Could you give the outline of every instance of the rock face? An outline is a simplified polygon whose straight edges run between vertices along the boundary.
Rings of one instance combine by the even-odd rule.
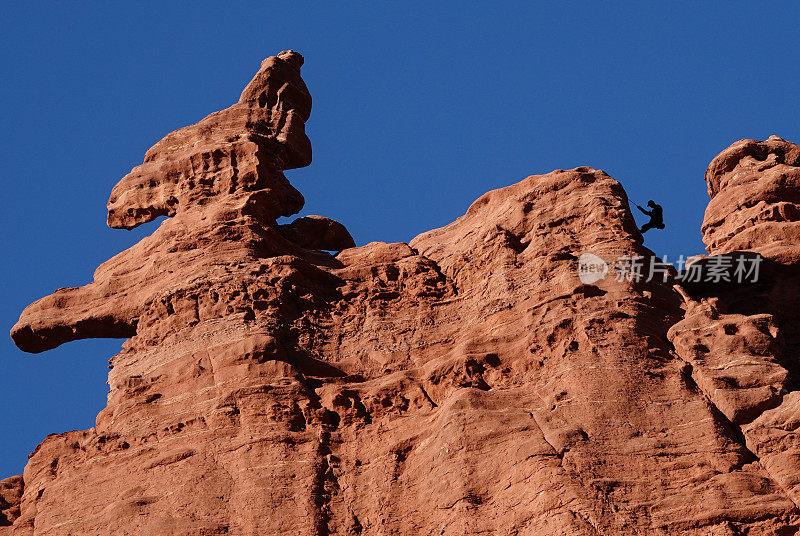
[[[738,287],[688,303],[686,318],[671,328],[670,337],[679,356],[688,362],[700,388],[726,417],[740,426],[741,438],[769,475],[795,504],[800,504],[800,440],[796,437],[800,424],[800,322],[796,314],[800,301],[800,164],[800,147],[773,135],[767,141],[743,140],[732,145],[713,160],[705,175],[711,199],[702,226],[706,248],[712,256],[739,250],[753,251],[763,256],[760,284],[754,287]]]
[[[712,199],[707,208],[702,227],[704,241],[710,253],[725,253],[737,250],[747,250],[756,251],[767,257],[789,264],[800,262],[798,244],[800,240],[800,147],[772,135],[768,140],[761,142],[754,140],[742,140],[732,145],[713,160],[706,173],[708,192]]]
[[[606,260],[647,255],[621,185],[602,171],[584,167],[535,176],[480,197],[457,221],[404,243],[373,243],[358,248],[343,225],[317,215],[278,225],[277,218],[298,213],[304,202],[282,171],[310,163],[310,144],[303,131],[312,101],[300,77],[301,55],[288,51],[266,60],[235,105],[164,137],[112,191],[108,225],[129,228],[163,215],[169,216],[152,235],[98,267],[89,286],[61,290],[27,307],[11,334],[20,349],[37,353],[86,336],[129,338],[110,364],[108,404],[91,430],[49,436],[32,455],[23,475],[0,482],[0,536],[125,534],[148,535],[518,534],[523,535],[788,535],[800,528],[800,477],[796,386],[800,329],[790,311],[800,297],[792,247],[798,147],[778,139],[735,144],[713,162],[706,177],[713,197],[703,228],[711,257],[743,248],[764,254],[765,284],[686,290],[669,281],[607,276],[587,285],[578,278],[578,257],[585,252]]]
[[[20,511],[20,503],[23,486],[23,481],[21,476],[16,476],[0,481],[0,530],[11,525],[19,517]]]

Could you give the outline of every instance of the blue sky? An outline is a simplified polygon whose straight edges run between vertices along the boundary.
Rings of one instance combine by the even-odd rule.
[[[734,140],[775,135],[800,142],[800,32],[800,1],[580,2],[435,2],[306,3],[302,2],[206,3],[4,3],[0,10],[4,28],[0,36],[3,72],[0,141],[4,149],[0,171],[6,203],[2,212],[2,326],[10,330],[24,306],[60,287],[87,284],[97,265],[154,230],[153,224],[128,232],[105,227],[105,205],[111,188],[164,134],[232,104],[263,58],[290,47],[306,55],[303,74],[315,101],[308,129],[314,148],[314,164],[286,174],[307,199],[305,213],[323,214],[345,223],[360,245],[375,240],[402,241],[456,219],[482,193],[552,169],[589,165],[604,170],[623,183],[634,203],[655,199],[664,206],[667,230],[648,233],[646,244],[657,253],[672,256],[702,252],[699,229],[707,199],[703,173],[709,161]],[[48,433],[90,428],[105,402],[107,361],[121,346],[118,340],[79,341],[36,356],[20,353],[8,337],[0,338],[0,478],[22,472],[27,456]]]

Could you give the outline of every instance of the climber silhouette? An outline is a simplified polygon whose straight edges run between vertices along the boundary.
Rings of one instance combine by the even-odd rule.
[[[661,206],[650,199],[646,205],[651,208],[651,210],[647,210],[640,206],[636,205],[639,210],[646,215],[650,216],[650,221],[643,225],[640,230],[641,233],[645,233],[646,231],[654,228],[659,229],[664,229],[665,225],[663,221],[663,211]]]

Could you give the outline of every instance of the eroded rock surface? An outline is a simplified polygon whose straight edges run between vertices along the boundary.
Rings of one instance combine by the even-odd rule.
[[[725,253],[737,250],[757,251],[766,257],[789,263],[800,262],[798,244],[800,240],[800,147],[772,135],[767,141],[742,140],[730,146],[712,161],[706,173],[709,194],[712,198],[707,208],[702,228],[705,243],[711,253]]]
[[[800,379],[800,324],[796,314],[800,301],[800,269],[798,253],[798,202],[800,191],[800,147],[773,135],[767,141],[743,140],[734,144],[714,159],[705,174],[711,198],[703,224],[704,240],[711,256],[742,250],[756,252],[763,256],[758,285],[728,286],[713,296],[696,296],[688,300],[686,318],[669,331],[677,352],[692,368],[699,387],[731,421],[741,426],[742,439],[774,480],[796,504],[800,504],[800,442],[797,438]]]
[[[797,330],[788,312],[799,293],[786,255],[772,256],[771,284],[757,289],[767,296],[754,308],[737,287],[720,296],[694,296],[669,283],[609,277],[583,285],[575,270],[579,254],[588,252],[604,259],[651,254],[642,244],[622,186],[604,172],[586,167],[534,176],[482,196],[457,221],[404,243],[355,245],[343,225],[318,215],[279,225],[276,218],[296,214],[304,202],[282,171],[310,163],[310,145],[303,131],[312,102],[299,74],[302,56],[287,51],[265,61],[237,104],[163,138],[111,192],[109,225],[129,228],[162,215],[169,216],[153,234],[100,266],[89,286],[61,290],[27,307],[11,334],[20,348],[36,353],[84,337],[127,337],[122,351],[111,359],[109,402],[92,429],[49,436],[34,452],[22,476],[0,482],[0,535],[127,534],[156,535],[345,534],[786,535],[798,532],[795,398]],[[768,216],[744,220],[710,207],[705,228],[711,254],[745,248],[745,236]],[[714,178],[708,182],[715,200],[737,181]],[[743,166],[728,156],[712,178]],[[759,165],[742,180],[759,182]],[[795,149],[779,143],[786,162]]]
[[[24,484],[21,476],[15,476],[0,481],[0,531],[5,527],[11,526],[20,514],[20,503]]]

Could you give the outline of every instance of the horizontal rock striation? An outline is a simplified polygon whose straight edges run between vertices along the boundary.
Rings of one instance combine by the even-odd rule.
[[[758,285],[728,286],[711,297],[707,295],[688,299],[686,318],[671,328],[670,335],[678,354],[687,361],[700,388],[739,429],[742,439],[770,476],[794,503],[800,505],[800,443],[796,438],[800,382],[800,326],[795,313],[800,303],[800,293],[797,237],[798,221],[796,214],[800,192],[800,147],[772,135],[767,141],[743,140],[732,145],[712,162],[705,174],[711,199],[703,224],[704,241],[711,256],[739,250],[762,254]],[[798,530],[792,525],[785,533]]]
[[[742,140],[733,144],[712,161],[705,175],[711,200],[706,210],[702,228],[704,242],[712,254],[742,250],[755,251],[769,258],[789,264],[798,263],[798,240],[800,236],[800,147],[772,135],[767,141]]]

